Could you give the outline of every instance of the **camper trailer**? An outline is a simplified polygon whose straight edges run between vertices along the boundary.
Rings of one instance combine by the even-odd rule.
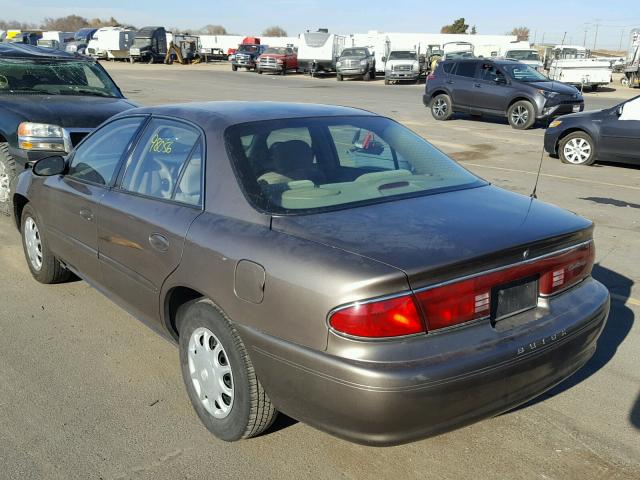
[[[587,86],[593,91],[597,90],[600,86],[609,84],[612,80],[612,67],[610,61],[593,58],[590,58],[590,53],[584,46],[566,45],[558,45],[551,49],[547,49],[545,63],[549,71],[549,78],[582,88]]]
[[[141,28],[135,35],[129,51],[129,59],[131,63],[137,62],[154,63],[159,63],[164,62],[167,52],[167,35],[164,27],[152,26]]]
[[[630,38],[630,44],[625,66],[623,71],[624,75],[621,80],[621,84],[631,87],[640,87],[640,28],[636,28],[631,31]]]
[[[321,72],[335,72],[337,59],[345,47],[346,40],[345,36],[330,33],[325,29],[320,29],[316,32],[306,32],[301,35],[298,53],[298,61],[299,69],[312,75]]]
[[[87,46],[87,53],[94,58],[110,60],[126,60],[129,56],[129,50],[131,46],[135,32],[132,30],[121,27],[104,27],[97,30]]]
[[[77,53],[82,54],[86,53],[86,49],[88,44],[97,30],[98,29],[92,28],[83,28],[75,32],[73,41],[69,42],[64,49],[69,53]]]
[[[71,42],[74,41],[74,32],[46,31],[42,33],[42,38],[37,41],[37,45],[44,47],[57,49],[61,50],[65,50],[66,46]]]

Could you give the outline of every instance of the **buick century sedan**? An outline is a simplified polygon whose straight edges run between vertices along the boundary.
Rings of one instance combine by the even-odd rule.
[[[118,114],[85,138],[69,156],[43,158],[20,175],[12,200],[29,270],[40,283],[63,282],[75,273],[152,328],[179,343],[179,359],[188,395],[201,421],[219,438],[231,441],[258,435],[271,425],[278,411],[338,436],[365,444],[390,445],[427,437],[505,412],[541,394],[581,368],[591,358],[609,312],[608,290],[590,276],[595,254],[592,222],[541,201],[500,189],[472,174],[396,121],[357,109],[319,105],[222,102],[139,108]]]

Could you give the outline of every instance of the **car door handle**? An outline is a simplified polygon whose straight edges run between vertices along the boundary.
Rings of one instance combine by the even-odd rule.
[[[455,82],[451,80],[447,80],[446,83],[448,84],[452,84]]]
[[[79,215],[84,219],[88,221],[93,221],[93,214],[91,210],[85,208],[81,208],[79,212]]]
[[[158,251],[162,252],[166,252],[169,248],[169,242],[167,238],[163,235],[158,233],[154,233],[149,236],[149,243],[151,247]]]
[[[480,83],[476,83],[475,82],[474,87],[479,88],[481,88],[481,84]]]

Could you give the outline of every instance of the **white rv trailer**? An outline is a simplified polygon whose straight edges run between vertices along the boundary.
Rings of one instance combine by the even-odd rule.
[[[298,50],[298,64],[300,70],[313,74],[317,72],[331,72],[335,71],[337,59],[346,45],[346,36],[334,34],[322,29],[316,32],[307,32],[300,35]]]
[[[580,87],[588,86],[595,91],[599,86],[611,83],[612,79],[612,67],[610,61],[593,58],[589,58],[589,52],[584,46],[570,45],[556,45],[548,55],[553,55],[547,65],[549,70],[549,78]]]
[[[121,27],[104,27],[97,30],[87,46],[87,53],[91,56],[95,58],[113,60],[119,59],[123,60],[129,58],[129,51],[135,35],[135,31]]]

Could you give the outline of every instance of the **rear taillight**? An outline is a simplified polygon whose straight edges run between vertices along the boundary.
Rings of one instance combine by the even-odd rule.
[[[427,76],[427,80],[432,80],[436,78],[436,77],[435,73],[431,73]]]
[[[489,317],[491,313],[494,288],[503,286],[525,279],[538,280],[538,290],[540,295],[552,295],[577,283],[590,275],[594,263],[595,253],[593,242],[588,242],[578,247],[553,255],[465,279],[426,289],[415,293],[389,299],[356,304],[336,311],[330,316],[329,323],[333,329],[349,335],[372,338],[393,337],[421,333],[459,325],[474,320]]]
[[[413,295],[409,294],[404,296],[383,300],[357,304],[336,311],[330,316],[329,323],[332,328],[342,333],[355,336],[372,338],[391,337],[401,336],[425,332],[424,324],[416,306]]]

